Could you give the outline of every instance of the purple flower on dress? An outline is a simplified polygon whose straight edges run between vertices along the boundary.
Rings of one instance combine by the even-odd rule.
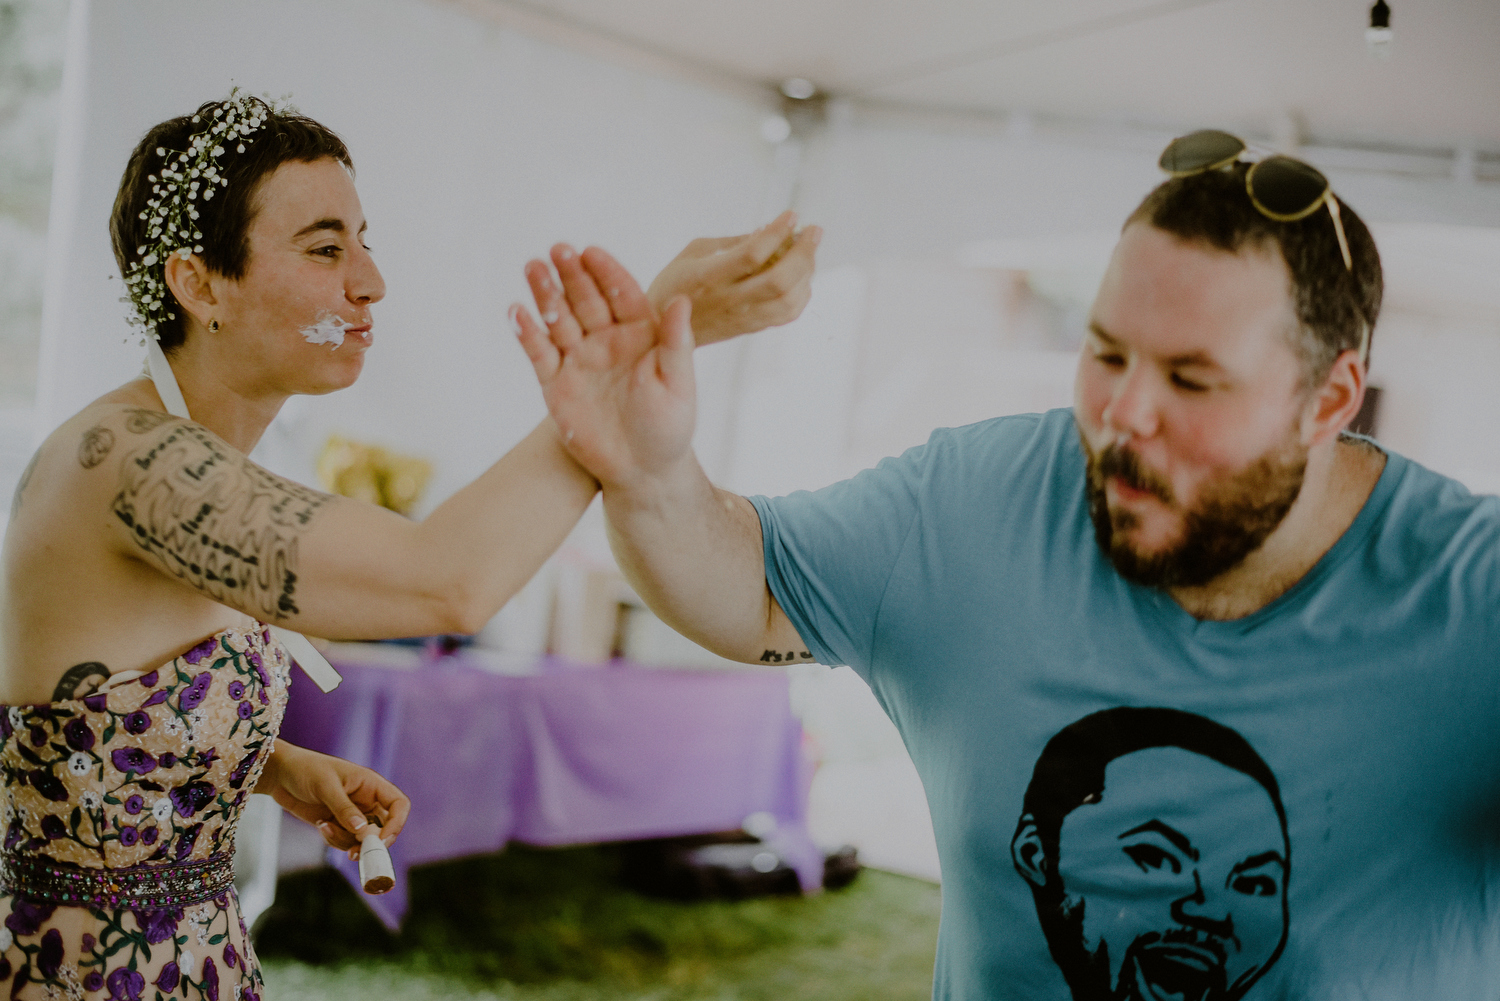
[[[124,717],[123,726],[126,731],[133,735],[143,734],[152,727],[153,720],[149,714],[138,709]]]
[[[8,740],[14,732],[9,716],[10,706],[0,706],[0,738]]]
[[[228,687],[228,693],[231,699],[239,700],[243,697],[245,690],[245,686],[243,682],[235,679]]]
[[[198,754],[197,763],[198,767],[205,768],[217,759],[216,748],[211,748]]]
[[[29,736],[34,747],[41,747],[45,745],[47,741],[47,736],[45,730],[41,727],[37,725],[33,725],[30,729]]]
[[[163,689],[152,694],[142,705],[143,708],[153,707],[166,701],[169,697],[171,693],[170,689]]]
[[[107,705],[108,692],[103,694],[91,695],[84,698],[83,702],[86,708],[93,712],[103,712]]]
[[[200,705],[206,696],[211,683],[211,673],[203,672],[195,677],[190,685],[182,694],[179,701],[182,711],[189,711]]]
[[[48,814],[42,818],[40,827],[43,834],[48,840],[56,840],[67,835],[66,828],[61,818],[54,815]]]
[[[33,936],[55,911],[56,905],[21,896],[14,896],[11,902],[11,912],[5,919],[4,926],[18,936]]]
[[[262,705],[269,705],[269,699],[266,690],[263,688],[258,691],[258,698]]]
[[[96,948],[97,941],[93,935],[89,933],[83,933],[81,940],[81,947],[83,952],[91,952]]]
[[[36,960],[38,972],[46,979],[51,979],[55,977],[62,963],[64,956],[64,949],[60,931],[55,928],[49,930],[42,936],[41,945]]]
[[[139,775],[147,774],[156,769],[158,763],[154,757],[140,748],[127,747],[114,750],[111,755],[112,762],[117,769],[122,772],[132,772]]]
[[[83,978],[82,983],[85,990],[92,992],[96,992],[102,990],[104,986],[104,978],[102,974],[97,971],[91,971]]]
[[[210,1001],[219,1001],[219,974],[212,958],[207,956],[204,960],[202,981],[205,995]]]
[[[169,961],[163,967],[158,977],[154,983],[156,987],[169,993],[175,990],[179,980],[180,972],[178,965],[175,961]]]
[[[63,732],[67,745],[75,751],[88,751],[95,745],[95,736],[85,719],[75,716],[64,725]]]
[[[182,657],[187,664],[195,665],[216,651],[218,647],[218,637],[210,637],[191,649]]]
[[[263,686],[270,686],[270,678],[263,665],[262,660],[258,653],[252,650],[247,652],[246,657],[256,670],[258,676]]]
[[[158,671],[154,670],[140,677],[139,682],[143,687],[150,688],[155,687],[159,680],[159,675]]]
[[[229,783],[232,788],[239,789],[243,784],[248,773],[258,756],[259,748],[249,753],[230,774]]]
[[[191,853],[202,830],[202,824],[197,824],[188,828],[179,836],[175,852],[176,861],[183,861]]]
[[[139,833],[136,827],[128,825],[121,828],[119,835],[120,844],[124,847],[133,847],[139,839]]]
[[[213,785],[204,781],[195,781],[186,783],[171,790],[168,795],[180,816],[190,817],[213,801],[216,791]]]
[[[146,845],[150,845],[154,843],[158,836],[158,829],[155,827],[150,827],[141,832],[141,839]]]
[[[5,851],[12,851],[22,838],[24,832],[20,820],[16,819],[10,823],[3,845]]]
[[[144,805],[144,799],[139,795],[132,795],[126,799],[123,806],[126,813],[132,815],[136,815],[140,813]]]
[[[233,943],[226,943],[223,952],[223,958],[227,967],[232,968],[236,967],[238,960],[237,952],[234,947]]]
[[[133,911],[137,925],[143,932],[148,943],[152,945],[160,944],[175,935],[184,912],[180,909],[162,909],[158,910]]]
[[[238,703],[237,714],[240,720],[247,720],[253,715],[254,711],[252,704],[248,701],[242,701]]]
[[[139,1001],[145,985],[143,974],[125,967],[121,967],[111,972],[105,980],[110,992],[106,1001]]]
[[[178,760],[175,754],[171,752],[167,752],[162,754],[158,760],[161,767],[168,768],[174,767]]]
[[[67,790],[61,781],[49,771],[38,770],[30,773],[30,781],[40,794],[49,800],[56,802],[64,802],[69,798]]]

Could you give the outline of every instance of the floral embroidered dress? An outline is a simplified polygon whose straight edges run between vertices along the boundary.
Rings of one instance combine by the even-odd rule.
[[[0,998],[98,998],[113,1001],[220,1000],[259,1001],[263,983],[233,887],[233,835],[246,794],[255,787],[280,725],[287,695],[289,660],[266,628],[222,631],[154,672],[117,675],[100,692],[81,699],[39,705],[0,707],[0,827]]]

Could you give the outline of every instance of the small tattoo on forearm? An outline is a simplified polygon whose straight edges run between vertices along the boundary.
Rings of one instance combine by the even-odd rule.
[[[126,427],[130,432],[140,434],[151,430],[172,419],[172,415],[156,411],[144,409],[135,409],[128,411],[126,422]]]
[[[84,662],[73,667],[66,671],[56,686],[52,698],[53,702],[67,701],[84,697],[94,692],[109,678],[111,673],[104,664],[97,662]]]
[[[789,650],[784,653],[776,650],[766,649],[762,655],[759,662],[767,663],[812,662],[814,658],[810,651],[798,651]]]
[[[99,465],[109,454],[115,443],[114,433],[102,426],[97,426],[85,432],[79,447],[78,459],[84,469],[91,469]]]
[[[166,428],[121,463],[121,489],[113,503],[113,512],[131,533],[135,542],[171,573],[213,598],[272,622],[299,614],[296,596],[298,537],[330,496],[278,477],[254,465],[199,425],[183,424]]]

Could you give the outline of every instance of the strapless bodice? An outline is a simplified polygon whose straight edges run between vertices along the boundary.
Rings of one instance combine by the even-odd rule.
[[[246,795],[253,790],[279,730],[289,683],[289,659],[263,626],[221,631],[154,671],[80,699],[43,704],[0,707],[0,824],[4,854],[22,857],[33,854],[81,867],[116,869],[144,864],[184,862],[206,858],[232,846],[233,831]]]

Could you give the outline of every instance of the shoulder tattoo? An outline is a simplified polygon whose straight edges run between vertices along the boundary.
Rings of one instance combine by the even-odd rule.
[[[109,454],[115,443],[114,433],[102,426],[95,426],[84,433],[78,451],[78,460],[84,469],[92,469],[101,463]]]
[[[39,460],[41,450],[39,447],[25,468],[17,484],[13,497],[10,513],[10,518],[14,519],[21,506],[22,495],[25,490]]]
[[[182,424],[162,429],[121,463],[120,489],[112,504],[113,513],[129,530],[136,544],[167,570],[215,600],[231,604],[270,622],[297,616],[298,538],[330,497],[267,472],[235,452],[201,426]]]
[[[86,662],[74,666],[64,673],[57,685],[52,696],[54,702],[65,701],[84,697],[96,691],[110,676],[110,672],[104,664],[97,662]]]
[[[132,433],[141,434],[151,430],[173,419],[172,415],[147,409],[137,408],[127,411],[126,424],[126,429]]]

